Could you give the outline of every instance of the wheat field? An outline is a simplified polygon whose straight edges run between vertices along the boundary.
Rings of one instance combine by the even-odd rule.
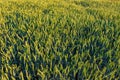
[[[120,80],[120,4],[119,0],[61,0],[0,0],[0,80]]]

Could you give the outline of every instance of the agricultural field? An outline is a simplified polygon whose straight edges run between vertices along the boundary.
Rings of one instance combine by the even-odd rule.
[[[120,80],[120,0],[0,0],[0,80]]]

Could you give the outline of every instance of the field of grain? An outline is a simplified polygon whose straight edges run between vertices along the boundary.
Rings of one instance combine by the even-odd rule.
[[[116,0],[117,1],[107,0],[0,0],[0,80],[120,80],[120,1]]]

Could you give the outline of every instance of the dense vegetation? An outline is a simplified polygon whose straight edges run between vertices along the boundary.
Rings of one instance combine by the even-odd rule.
[[[115,1],[85,0],[27,0],[2,0],[0,3],[0,79],[3,80],[76,80],[107,80],[116,79],[116,80],[120,79],[120,1]]]

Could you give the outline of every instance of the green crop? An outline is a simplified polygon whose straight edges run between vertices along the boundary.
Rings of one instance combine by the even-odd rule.
[[[1,0],[0,3],[0,80],[115,80],[119,80],[120,78],[120,1],[96,0]]]

